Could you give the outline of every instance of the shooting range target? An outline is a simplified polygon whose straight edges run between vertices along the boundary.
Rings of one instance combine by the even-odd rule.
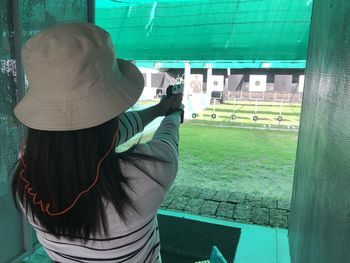
[[[215,119],[216,118],[216,114],[214,112],[211,116],[212,119]]]
[[[279,115],[277,118],[277,119],[280,123],[283,119],[283,116]]]
[[[232,113],[231,118],[233,121],[236,120],[237,117],[234,113],[233,115]]]
[[[197,114],[196,113],[192,113],[192,117],[194,120],[197,116]]]
[[[253,121],[258,121],[258,116],[256,115],[253,116]]]

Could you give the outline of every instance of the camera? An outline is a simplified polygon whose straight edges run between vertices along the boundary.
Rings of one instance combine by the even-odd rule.
[[[184,84],[182,83],[178,83],[180,84],[170,85],[168,86],[166,90],[166,96],[169,97],[173,95],[179,94],[183,93],[184,89]],[[181,112],[181,123],[183,123],[184,119],[184,110],[183,106],[176,110],[182,111]]]
[[[166,88],[166,93],[167,97],[170,97],[172,95],[183,93],[184,88],[184,84],[180,83],[182,84],[169,85],[167,89]]]

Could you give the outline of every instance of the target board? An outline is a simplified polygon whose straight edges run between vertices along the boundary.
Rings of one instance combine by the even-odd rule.
[[[292,92],[292,80],[293,76],[291,75],[275,75],[274,84],[274,89],[275,91],[279,91]]]
[[[242,80],[244,76],[243,74],[236,74],[234,75],[229,75],[228,78],[228,90],[231,91],[236,91],[241,89],[242,87],[239,86],[242,81]]]
[[[267,75],[250,75],[249,82],[249,91],[254,92],[264,92],[266,91],[267,83]]]

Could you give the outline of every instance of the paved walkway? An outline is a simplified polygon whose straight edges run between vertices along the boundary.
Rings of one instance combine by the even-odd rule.
[[[285,200],[278,200],[270,198],[262,198],[258,196],[242,193],[223,191],[215,191],[215,190],[183,186],[174,186],[163,203],[161,209],[186,212],[191,214],[200,215],[244,223],[246,223],[274,227],[287,228],[290,207],[290,203]]]

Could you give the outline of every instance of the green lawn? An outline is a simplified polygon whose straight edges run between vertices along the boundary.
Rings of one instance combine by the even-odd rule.
[[[189,185],[217,189],[224,189],[232,191],[251,193],[257,193],[267,197],[283,198],[283,199],[291,197],[293,175],[297,141],[297,133],[292,131],[256,130],[252,129],[224,128],[209,126],[198,126],[187,123],[182,126],[180,132],[180,163],[178,175],[175,184],[184,185]]]
[[[259,121],[255,123],[251,119],[255,111],[255,102],[243,101],[236,103],[236,111],[237,119],[234,123],[230,118],[233,111],[233,101],[216,106],[217,118],[213,120],[210,116],[213,111],[213,105],[199,114],[198,118],[186,121],[180,128],[180,162],[178,175],[174,184],[241,192],[258,194],[265,197],[272,197],[280,199],[290,199],[292,190],[297,141],[297,127],[299,126],[300,104],[284,104],[282,111],[284,119],[279,126],[277,119],[280,111],[280,103],[266,102],[259,102],[258,111]],[[137,137],[122,147],[118,150],[125,150],[141,138]],[[151,139],[153,131],[142,135],[141,142],[145,142]],[[265,127],[279,127],[282,130],[263,129],[252,129],[256,127]],[[249,130],[238,127],[241,126],[251,126]]]

